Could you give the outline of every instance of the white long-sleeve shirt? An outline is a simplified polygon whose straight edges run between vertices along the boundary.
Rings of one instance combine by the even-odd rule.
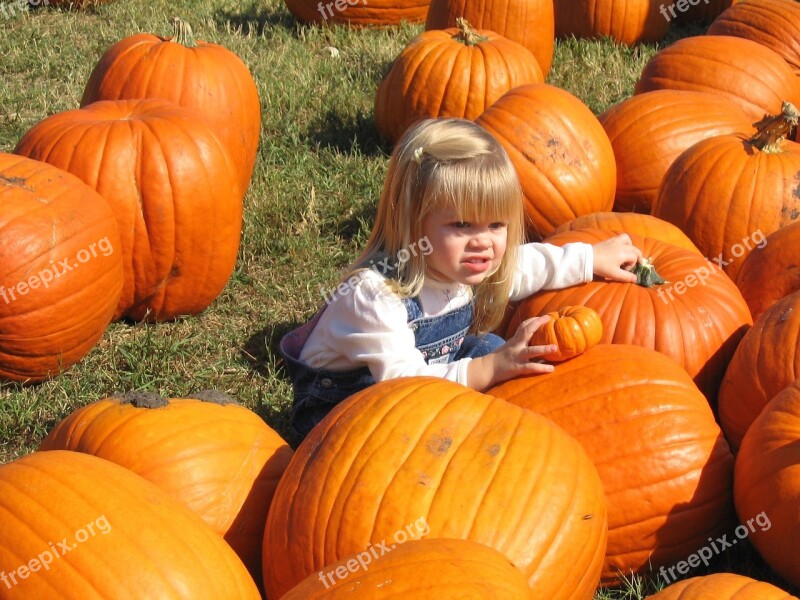
[[[466,385],[468,357],[445,364],[427,364],[421,352],[416,349],[414,331],[409,327],[406,308],[399,296],[392,292],[381,275],[371,269],[361,272],[355,285],[347,287],[346,294],[336,294],[331,300],[301,351],[300,360],[313,367],[334,370],[347,370],[366,365],[377,382],[403,376],[423,375],[437,376]],[[520,247],[518,266],[510,300],[522,299],[542,289],[558,289],[590,281],[593,276],[593,253],[591,244],[571,243],[562,247],[541,243],[530,243]],[[466,305],[472,298],[472,286],[454,283],[450,284],[426,280],[419,297],[424,317],[434,317]]]

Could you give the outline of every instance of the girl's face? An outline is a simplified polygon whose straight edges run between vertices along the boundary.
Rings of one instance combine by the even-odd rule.
[[[422,235],[428,238],[432,250],[426,259],[425,276],[447,283],[455,282],[468,285],[477,285],[499,267],[506,249],[507,237],[507,221],[476,222],[462,221],[454,209],[432,210],[422,221]]]

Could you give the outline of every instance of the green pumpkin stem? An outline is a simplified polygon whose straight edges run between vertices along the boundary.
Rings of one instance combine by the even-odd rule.
[[[191,27],[188,22],[183,20],[178,17],[174,17],[172,21],[173,25],[173,41],[180,44],[185,47],[190,48],[197,46]]]
[[[643,259],[642,262],[636,264],[631,271],[637,278],[636,284],[648,288],[657,285],[661,285],[667,282],[659,275],[650,259]]]
[[[473,46],[488,40],[488,37],[480,35],[469,23],[465,18],[461,17],[456,19],[456,24],[459,30],[452,38],[468,46]]]
[[[758,131],[749,140],[750,144],[767,153],[776,153],[781,151],[781,145],[784,139],[788,137],[793,138],[797,127],[800,114],[795,106],[787,101],[783,101],[781,113],[777,115],[766,115],[759,121],[752,124]]]

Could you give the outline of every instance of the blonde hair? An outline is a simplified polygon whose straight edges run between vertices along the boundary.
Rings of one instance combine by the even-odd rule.
[[[395,257],[403,250],[421,243],[423,219],[432,211],[453,208],[463,221],[491,222],[501,220],[507,222],[507,248],[499,267],[473,288],[475,315],[471,331],[480,333],[491,331],[499,324],[507,305],[517,261],[517,247],[523,243],[524,229],[523,194],[516,172],[506,152],[494,137],[474,123],[463,119],[428,119],[418,123],[406,132],[393,151],[371,235],[362,253],[347,272],[344,279],[389,257]],[[408,260],[397,261],[384,275],[391,289],[403,298],[418,296],[424,282],[426,255],[406,252]]]

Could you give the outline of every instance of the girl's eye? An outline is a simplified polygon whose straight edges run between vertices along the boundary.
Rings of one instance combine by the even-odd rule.
[[[503,222],[494,222],[489,225],[490,229],[501,229],[507,227],[507,223]]]
[[[454,223],[454,227],[459,228],[467,228],[471,225],[469,224],[471,223],[460,221]]]

